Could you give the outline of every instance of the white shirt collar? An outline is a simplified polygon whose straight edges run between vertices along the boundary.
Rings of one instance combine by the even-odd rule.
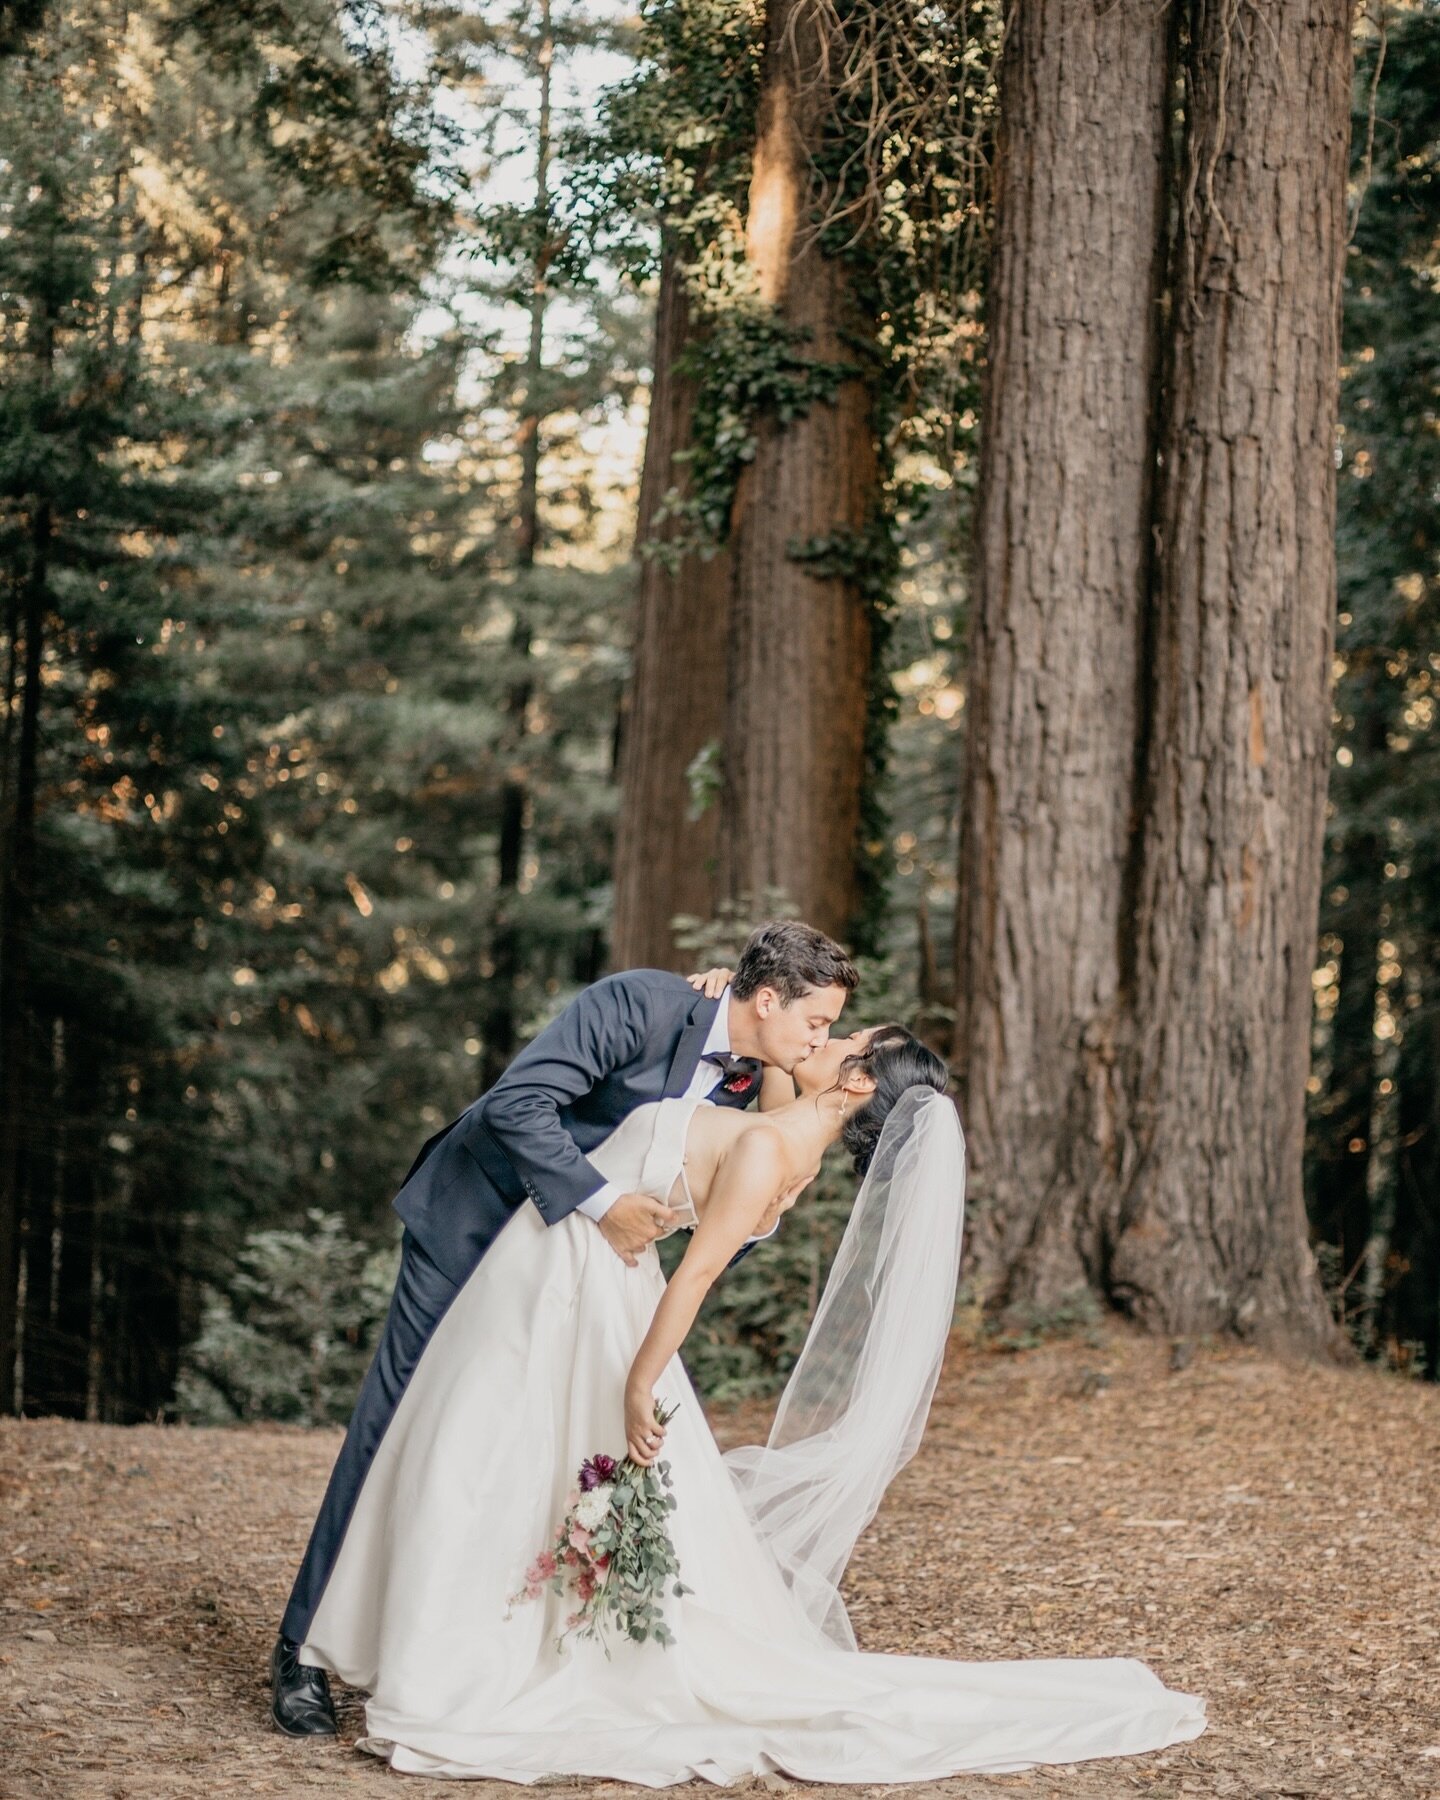
[[[709,1054],[715,1052],[729,1052],[731,1047],[729,1031],[728,1017],[731,989],[727,984],[720,997],[716,1013],[705,1042],[703,1054]]]

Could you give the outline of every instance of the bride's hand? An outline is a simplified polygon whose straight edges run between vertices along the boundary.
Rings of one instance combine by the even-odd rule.
[[[666,1428],[656,1421],[654,1393],[651,1389],[627,1386],[625,1402],[625,1429],[628,1455],[638,1466],[647,1467],[657,1459],[663,1449]]]
[[[718,999],[733,979],[734,970],[719,965],[701,973],[690,974],[687,978],[691,986],[703,992],[706,998]]]

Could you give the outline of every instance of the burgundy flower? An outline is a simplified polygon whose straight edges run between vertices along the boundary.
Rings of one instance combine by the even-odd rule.
[[[588,1492],[600,1485],[614,1481],[617,1466],[616,1460],[608,1455],[599,1453],[582,1463],[580,1473],[580,1486],[582,1491]]]
[[[751,1093],[759,1084],[762,1067],[758,1059],[734,1055],[725,1051],[705,1052],[701,1060],[715,1064],[720,1073],[719,1089],[729,1094],[745,1096]]]

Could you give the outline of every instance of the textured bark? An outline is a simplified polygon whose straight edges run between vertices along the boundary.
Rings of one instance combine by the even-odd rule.
[[[807,541],[863,532],[878,498],[878,466],[868,391],[859,376],[843,382],[832,403],[814,403],[790,421],[763,420],[757,450],[738,483],[729,536],[733,575],[724,742],[724,802],[719,823],[719,877],[726,896],[782,888],[810,922],[838,937],[847,935],[858,907],[858,846],[870,656],[867,606],[856,582],[837,574],[823,579],[789,552]],[[855,361],[855,349],[872,335],[843,267],[819,253],[808,221],[809,151],[819,141],[829,100],[821,10],[800,0],[771,0],[747,228],[747,252],[762,295],[786,323],[809,330],[805,356],[824,362]]]
[[[1329,688],[1335,589],[1335,444],[1351,65],[1351,0],[1191,0],[1186,58],[1186,127],[1156,584],[1157,615],[1144,842],[1137,910],[1135,1115],[1141,1159],[1109,1253],[1111,1290],[1146,1324],[1171,1330],[1233,1329],[1328,1344],[1333,1332],[1307,1244],[1300,1169],[1329,735]]]
[[[709,918],[717,900],[717,806],[713,803],[693,819],[687,771],[698,752],[724,735],[729,558],[723,550],[706,559],[686,554],[673,574],[657,557],[641,561],[633,673],[623,712],[620,760],[621,796],[614,873],[613,967],[688,967],[687,959],[675,949],[671,920],[681,912]],[[689,446],[695,384],[673,367],[692,329],[683,279],[671,249],[662,263],[650,416],[639,500],[637,544],[675,536],[674,521],[654,522],[666,490],[684,484],[683,466],[673,459]]]
[[[1141,672],[1149,574],[1149,519],[1160,342],[1171,17],[1151,1],[1025,0],[1013,11],[1003,62],[972,616],[957,942],[957,1054],[976,1199],[972,1255],[983,1288],[1047,1302],[1093,1283],[1099,1259],[1100,1219],[1121,1175],[1125,1134],[1119,1078],[1138,742],[1142,733]]]

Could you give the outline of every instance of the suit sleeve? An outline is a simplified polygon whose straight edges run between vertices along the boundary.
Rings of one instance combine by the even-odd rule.
[[[581,1152],[559,1118],[559,1109],[590,1091],[600,1079],[634,1059],[650,1036],[650,997],[645,986],[622,975],[608,977],[586,989],[521,1052],[487,1094],[482,1105],[485,1125],[504,1151],[546,1224],[556,1224],[606,1185],[603,1175]]]

